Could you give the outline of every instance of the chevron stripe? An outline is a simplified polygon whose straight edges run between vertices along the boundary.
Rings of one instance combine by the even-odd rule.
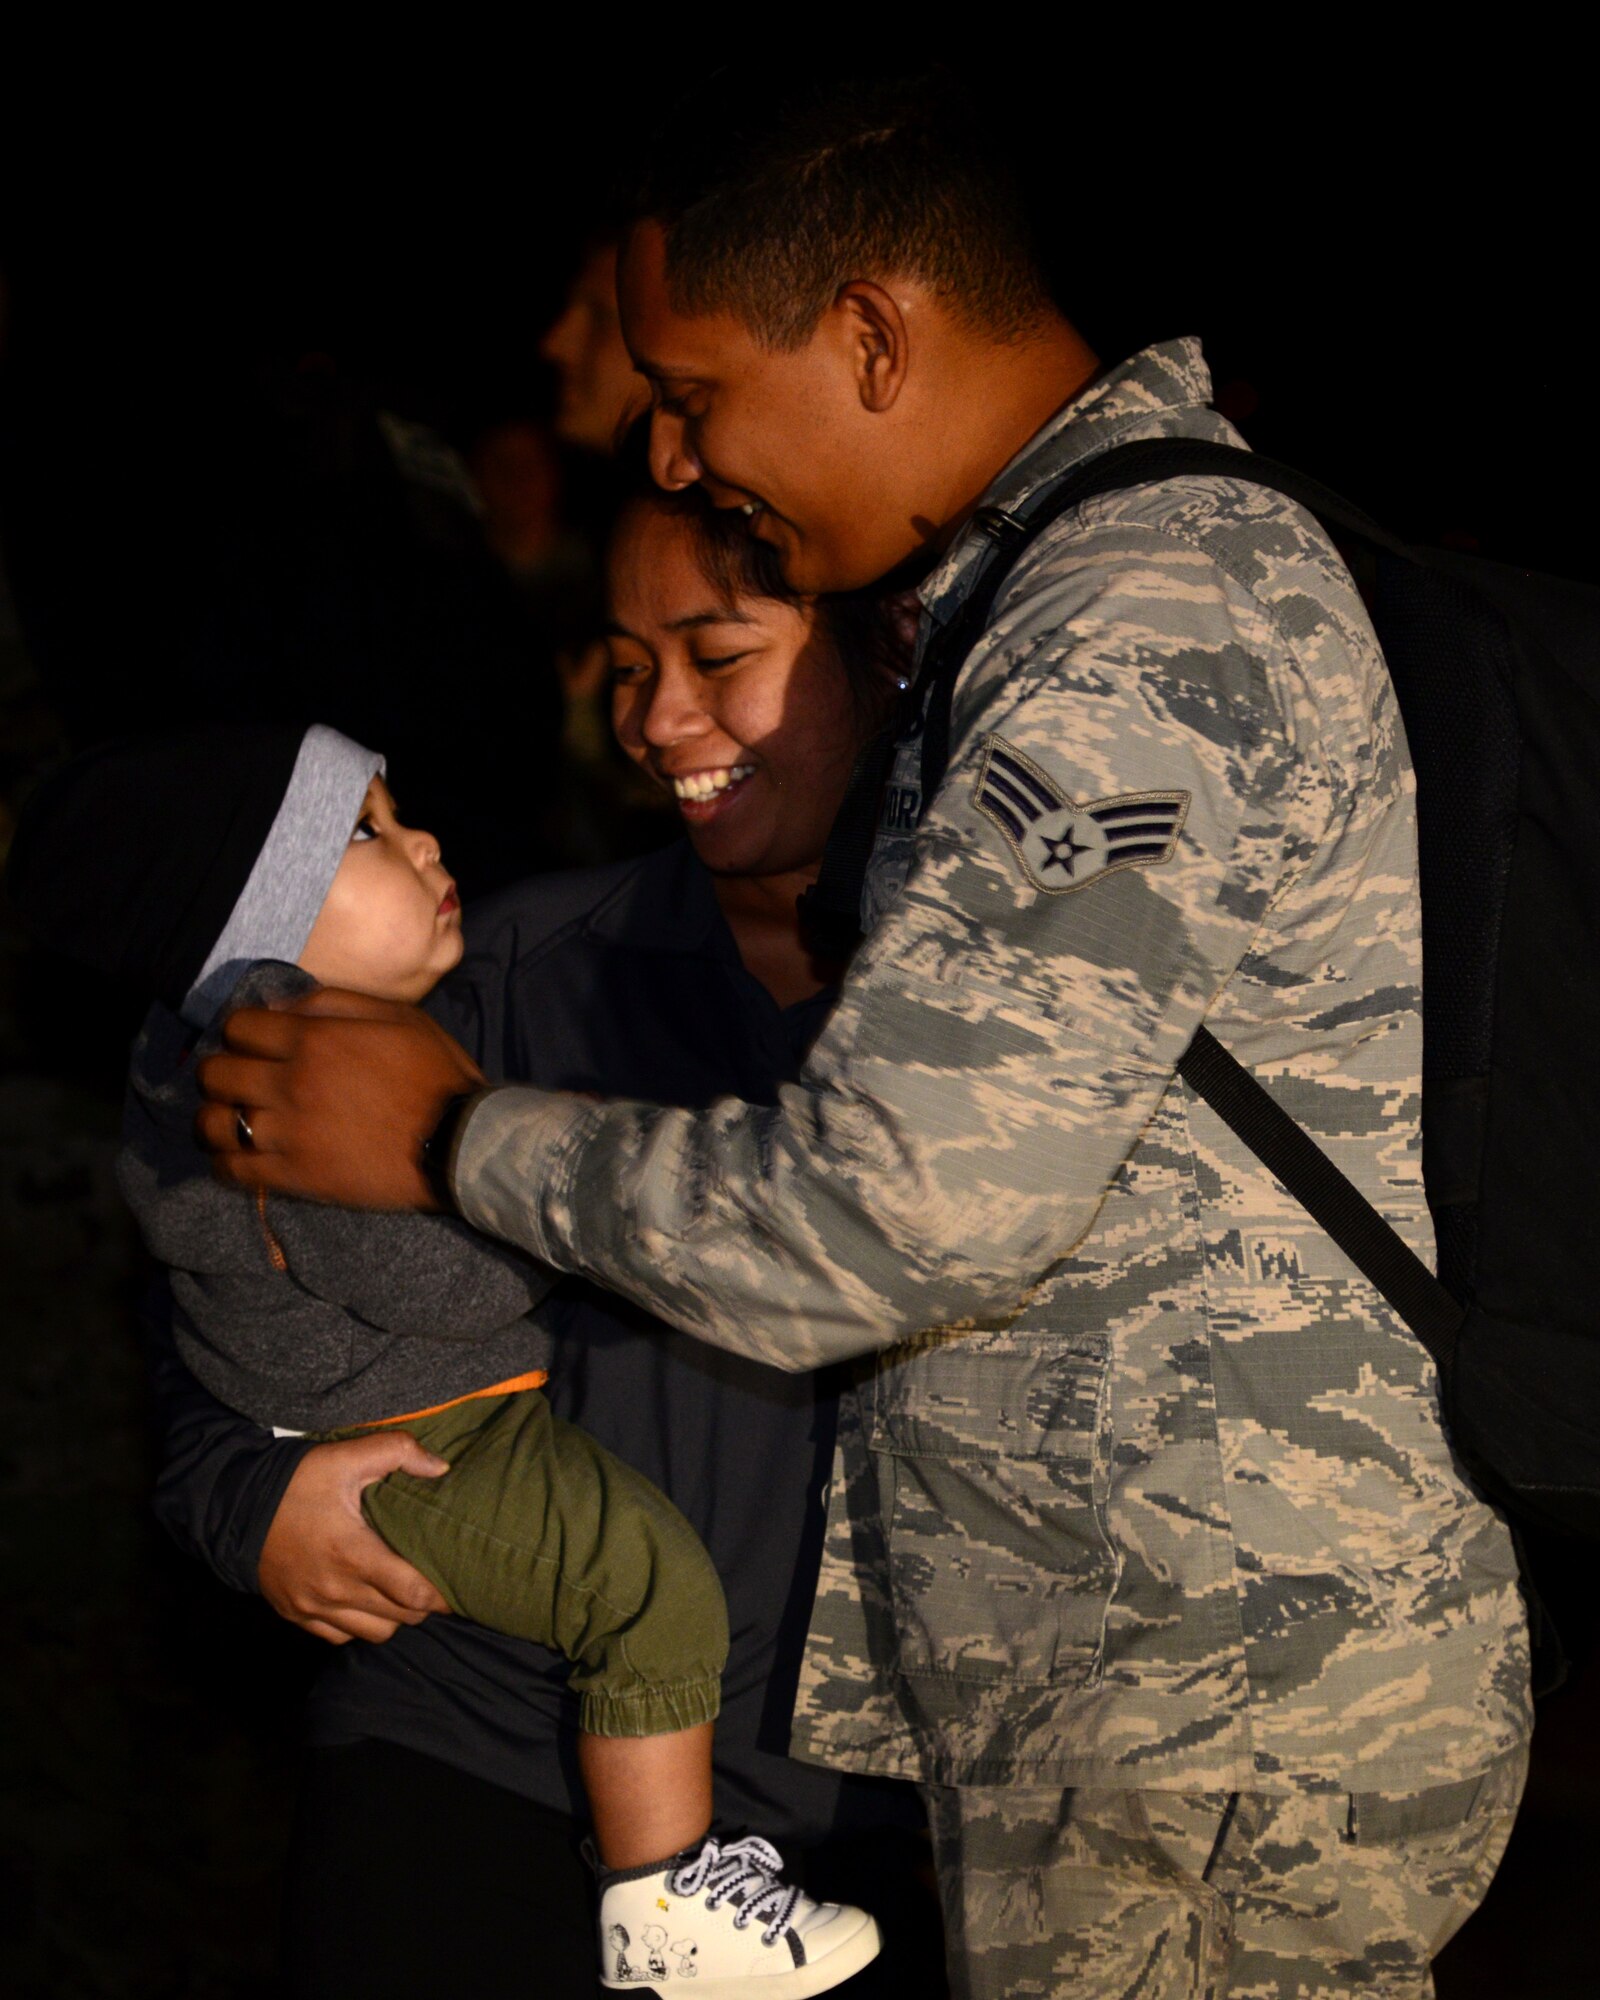
[[[1091,808],[1088,814],[1104,831],[1107,842],[1107,866],[1116,862],[1158,858],[1170,846],[1182,821],[1187,800],[1148,800],[1141,801],[1121,801]]]
[[[1017,787],[1036,803],[1028,818],[1037,818],[1041,813],[1058,809],[1067,802],[1063,797],[1025,765],[995,743],[990,748],[987,776],[997,781],[1004,780]]]
[[[1042,810],[1032,796],[1013,783],[1001,772],[991,770],[986,776],[983,798],[998,797],[1008,802],[1027,824],[1042,816]]]
[[[1031,821],[1040,815],[1031,812],[1027,820],[1020,818],[995,787],[987,783],[976,801],[980,809],[986,812],[1005,828],[1014,842],[1020,843],[1024,836]]]
[[[1145,819],[1106,830],[1108,845],[1113,848],[1131,839],[1160,836],[1168,839],[1178,824],[1178,816],[1173,814],[1159,819]]]

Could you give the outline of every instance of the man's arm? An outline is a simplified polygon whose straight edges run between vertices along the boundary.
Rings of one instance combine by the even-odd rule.
[[[1280,640],[1254,600],[1188,544],[1150,532],[1107,548],[1086,540],[1003,640],[991,635],[962,677],[949,777],[920,827],[912,873],[896,903],[863,947],[803,1076],[771,1110],[727,1101],[697,1113],[507,1088],[484,1097],[460,1134],[452,1182],[466,1219],[621,1292],[702,1338],[792,1369],[889,1344],[920,1328],[1011,1316],[1031,1283],[1084,1234],[1206,1009],[1243,954],[1284,869],[1284,792],[1294,760],[1272,671]],[[1024,822],[1029,800],[1051,805],[1054,851]],[[1106,838],[1149,808],[1150,839],[1130,844]],[[291,1119],[281,1125],[289,1172],[309,1165]],[[1176,815],[1172,840],[1159,839],[1161,811]],[[1092,824],[1071,808],[1108,812]]]
[[[699,1114],[617,1103],[586,1107],[539,1092],[500,1091],[485,1099],[461,1134],[453,1185],[466,1218],[593,1277],[703,1338],[793,1368],[891,1344],[922,1328],[1009,1319],[1033,1283],[1084,1235],[1216,993],[1236,968],[1284,874],[1291,745],[1277,679],[1282,641],[1252,598],[1188,545],[1150,532],[1135,549],[1079,545],[1072,569],[1032,602],[1021,630],[985,646],[962,677],[949,777],[922,824],[907,885],[862,949],[802,1079],[770,1110],[726,1102]]]

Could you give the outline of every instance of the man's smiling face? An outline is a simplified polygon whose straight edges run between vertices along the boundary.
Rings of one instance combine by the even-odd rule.
[[[754,533],[777,549],[788,585],[805,593],[857,588],[892,570],[923,545],[901,461],[902,407],[874,407],[863,391],[863,368],[871,366],[872,329],[846,301],[828,311],[806,343],[792,351],[768,349],[730,312],[685,315],[674,308],[667,288],[665,235],[659,225],[646,221],[630,232],[619,270],[622,327],[636,364],[652,385],[651,464],[657,483],[674,490],[699,480],[716,506],[746,509]]]

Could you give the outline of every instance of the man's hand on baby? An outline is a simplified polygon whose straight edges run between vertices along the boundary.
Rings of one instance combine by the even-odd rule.
[[[353,1638],[375,1643],[387,1640],[401,1624],[412,1625],[450,1608],[433,1584],[387,1545],[360,1513],[364,1488],[398,1469],[425,1478],[447,1472],[447,1462],[428,1452],[408,1433],[397,1431],[315,1446],[302,1457],[273,1518],[259,1560],[258,1585],[276,1613],[329,1643],[342,1644]]]
[[[439,1205],[422,1172],[422,1148],[452,1097],[483,1087],[485,1078],[463,1049],[427,1015],[409,1006],[328,987],[282,1009],[240,1009],[226,1024],[223,1049],[202,1061],[198,1076],[205,1099],[196,1121],[197,1137],[212,1155],[213,1172],[226,1183],[350,1206],[385,1210],[436,1209]]]

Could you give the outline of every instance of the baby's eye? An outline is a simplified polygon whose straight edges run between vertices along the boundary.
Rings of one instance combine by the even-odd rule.
[[[351,837],[352,843],[372,840],[379,837],[379,830],[372,815],[366,814],[359,821]]]

